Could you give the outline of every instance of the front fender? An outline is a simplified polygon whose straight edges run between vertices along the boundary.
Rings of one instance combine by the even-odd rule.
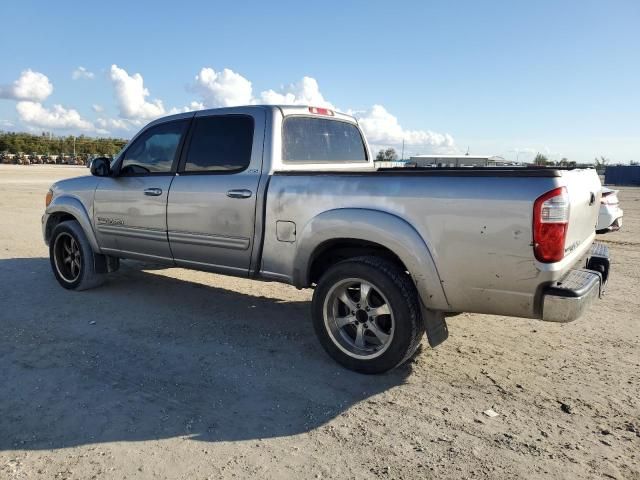
[[[325,242],[338,239],[361,240],[375,243],[387,248],[399,257],[410,273],[425,306],[435,310],[449,310],[449,306],[440,279],[439,275],[428,246],[416,230],[408,223],[398,216],[377,210],[354,208],[345,208],[326,211],[316,216],[306,224],[297,240],[298,245],[295,257],[293,284],[303,286],[309,284],[309,272],[314,251]]]
[[[77,198],[67,195],[61,195],[55,197],[46,210],[43,219],[43,232],[45,236],[45,241],[47,241],[46,234],[49,222],[53,215],[63,213],[73,216],[81,226],[91,246],[95,253],[100,253],[100,249],[93,228],[90,216],[81,201]]]

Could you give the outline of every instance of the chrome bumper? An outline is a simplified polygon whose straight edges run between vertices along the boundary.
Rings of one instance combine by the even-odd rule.
[[[542,319],[546,321],[559,322],[570,322],[580,317],[583,313],[594,301],[602,296],[608,279],[610,262],[608,247],[604,244],[594,243],[587,257],[585,269],[572,270],[560,280],[546,287],[543,296]]]

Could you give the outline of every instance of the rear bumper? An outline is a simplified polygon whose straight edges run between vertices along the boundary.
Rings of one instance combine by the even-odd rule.
[[[591,304],[602,296],[608,279],[610,266],[610,259],[608,247],[600,243],[594,243],[587,257],[585,268],[572,270],[560,280],[546,287],[543,294],[543,308],[542,319],[546,321],[559,322],[570,322],[580,317]]]

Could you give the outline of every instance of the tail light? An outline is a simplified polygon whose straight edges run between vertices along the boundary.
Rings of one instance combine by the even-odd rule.
[[[546,193],[538,198],[534,203],[533,220],[533,241],[535,258],[541,262],[548,263],[556,262],[562,260],[564,256],[565,243],[569,217],[569,200],[568,193],[565,187],[560,187]]]
[[[331,110],[326,108],[314,107],[309,107],[309,112],[315,114],[323,115],[334,116],[334,112]]]

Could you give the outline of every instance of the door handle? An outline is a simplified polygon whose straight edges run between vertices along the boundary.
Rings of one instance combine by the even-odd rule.
[[[242,189],[235,189],[227,191],[227,196],[231,198],[249,198],[252,196],[252,192],[250,190]]]
[[[162,193],[162,189],[158,188],[148,188],[144,190],[144,194],[148,196],[160,196]]]

